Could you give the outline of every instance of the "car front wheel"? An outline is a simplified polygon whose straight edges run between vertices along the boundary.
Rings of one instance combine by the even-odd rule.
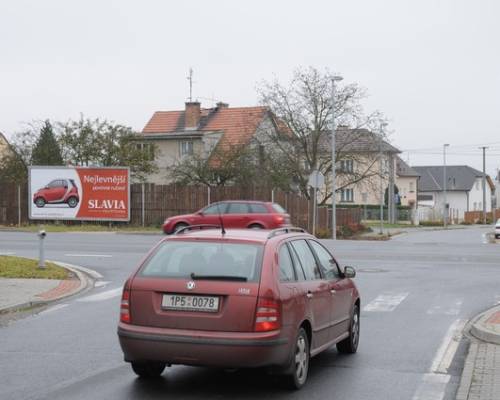
[[[133,370],[139,377],[144,378],[155,378],[160,376],[163,372],[167,364],[160,362],[156,362],[148,361],[146,362],[132,362],[131,365]]]
[[[291,364],[287,372],[288,386],[293,389],[299,389],[303,387],[307,379],[310,357],[309,346],[309,342],[307,334],[303,328],[300,328],[297,337],[296,342],[292,356]]]
[[[349,332],[349,336],[345,339],[338,343],[337,344],[337,350],[341,353],[356,353],[358,346],[359,342],[360,326],[360,314],[358,305],[355,305],[353,311],[351,318],[351,322]]]
[[[45,201],[43,198],[38,198],[35,200],[35,204],[38,208],[42,208],[44,207],[46,202]]]

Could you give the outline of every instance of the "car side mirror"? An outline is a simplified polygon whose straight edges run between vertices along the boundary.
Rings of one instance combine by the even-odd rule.
[[[354,278],[356,276],[356,272],[354,268],[350,266],[345,266],[344,271],[344,277],[347,278]]]

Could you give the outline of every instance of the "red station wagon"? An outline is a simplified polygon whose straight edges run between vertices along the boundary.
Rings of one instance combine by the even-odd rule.
[[[227,228],[238,228],[273,229],[285,226],[290,226],[290,215],[278,204],[270,202],[252,201],[224,201],[213,203],[193,214],[181,215],[173,217],[167,218],[163,225],[163,233],[170,234],[189,225],[210,224],[219,224],[222,217],[223,225]]]
[[[166,238],[158,243],[124,285],[118,334],[125,361],[130,362],[135,373],[141,377],[148,378],[160,376],[167,365],[178,364],[221,367],[225,368],[270,367],[271,371],[283,374],[292,388],[301,388],[306,382],[310,358],[336,344],[338,351],[345,353],[355,353],[358,348],[360,320],[360,299],[358,291],[352,280],[356,273],[352,267],[341,269],[329,251],[311,235],[298,228],[283,228],[270,231],[205,229],[195,230],[193,226]]]

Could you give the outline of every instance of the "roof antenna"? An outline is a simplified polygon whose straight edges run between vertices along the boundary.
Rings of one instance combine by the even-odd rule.
[[[221,231],[222,235],[225,235],[226,232],[224,227],[223,220],[221,214],[220,208],[220,204],[218,201],[217,206],[218,214],[221,227]]]
[[[189,82],[189,102],[192,102],[192,95],[193,77],[193,70],[191,66],[189,70],[189,75],[187,78],[187,79]]]

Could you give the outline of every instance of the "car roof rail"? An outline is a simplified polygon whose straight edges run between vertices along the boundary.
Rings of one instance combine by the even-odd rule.
[[[182,228],[176,231],[175,231],[174,235],[181,234],[179,233],[184,233],[187,231],[198,229],[201,230],[206,228],[207,229],[221,229],[221,225],[209,224],[199,224],[197,225],[189,225]]]
[[[299,227],[282,227],[284,228],[280,228],[274,229],[269,233],[267,238],[269,239],[276,236],[281,233],[286,233],[284,234],[295,232],[302,233],[306,233],[308,232],[304,229]]]

